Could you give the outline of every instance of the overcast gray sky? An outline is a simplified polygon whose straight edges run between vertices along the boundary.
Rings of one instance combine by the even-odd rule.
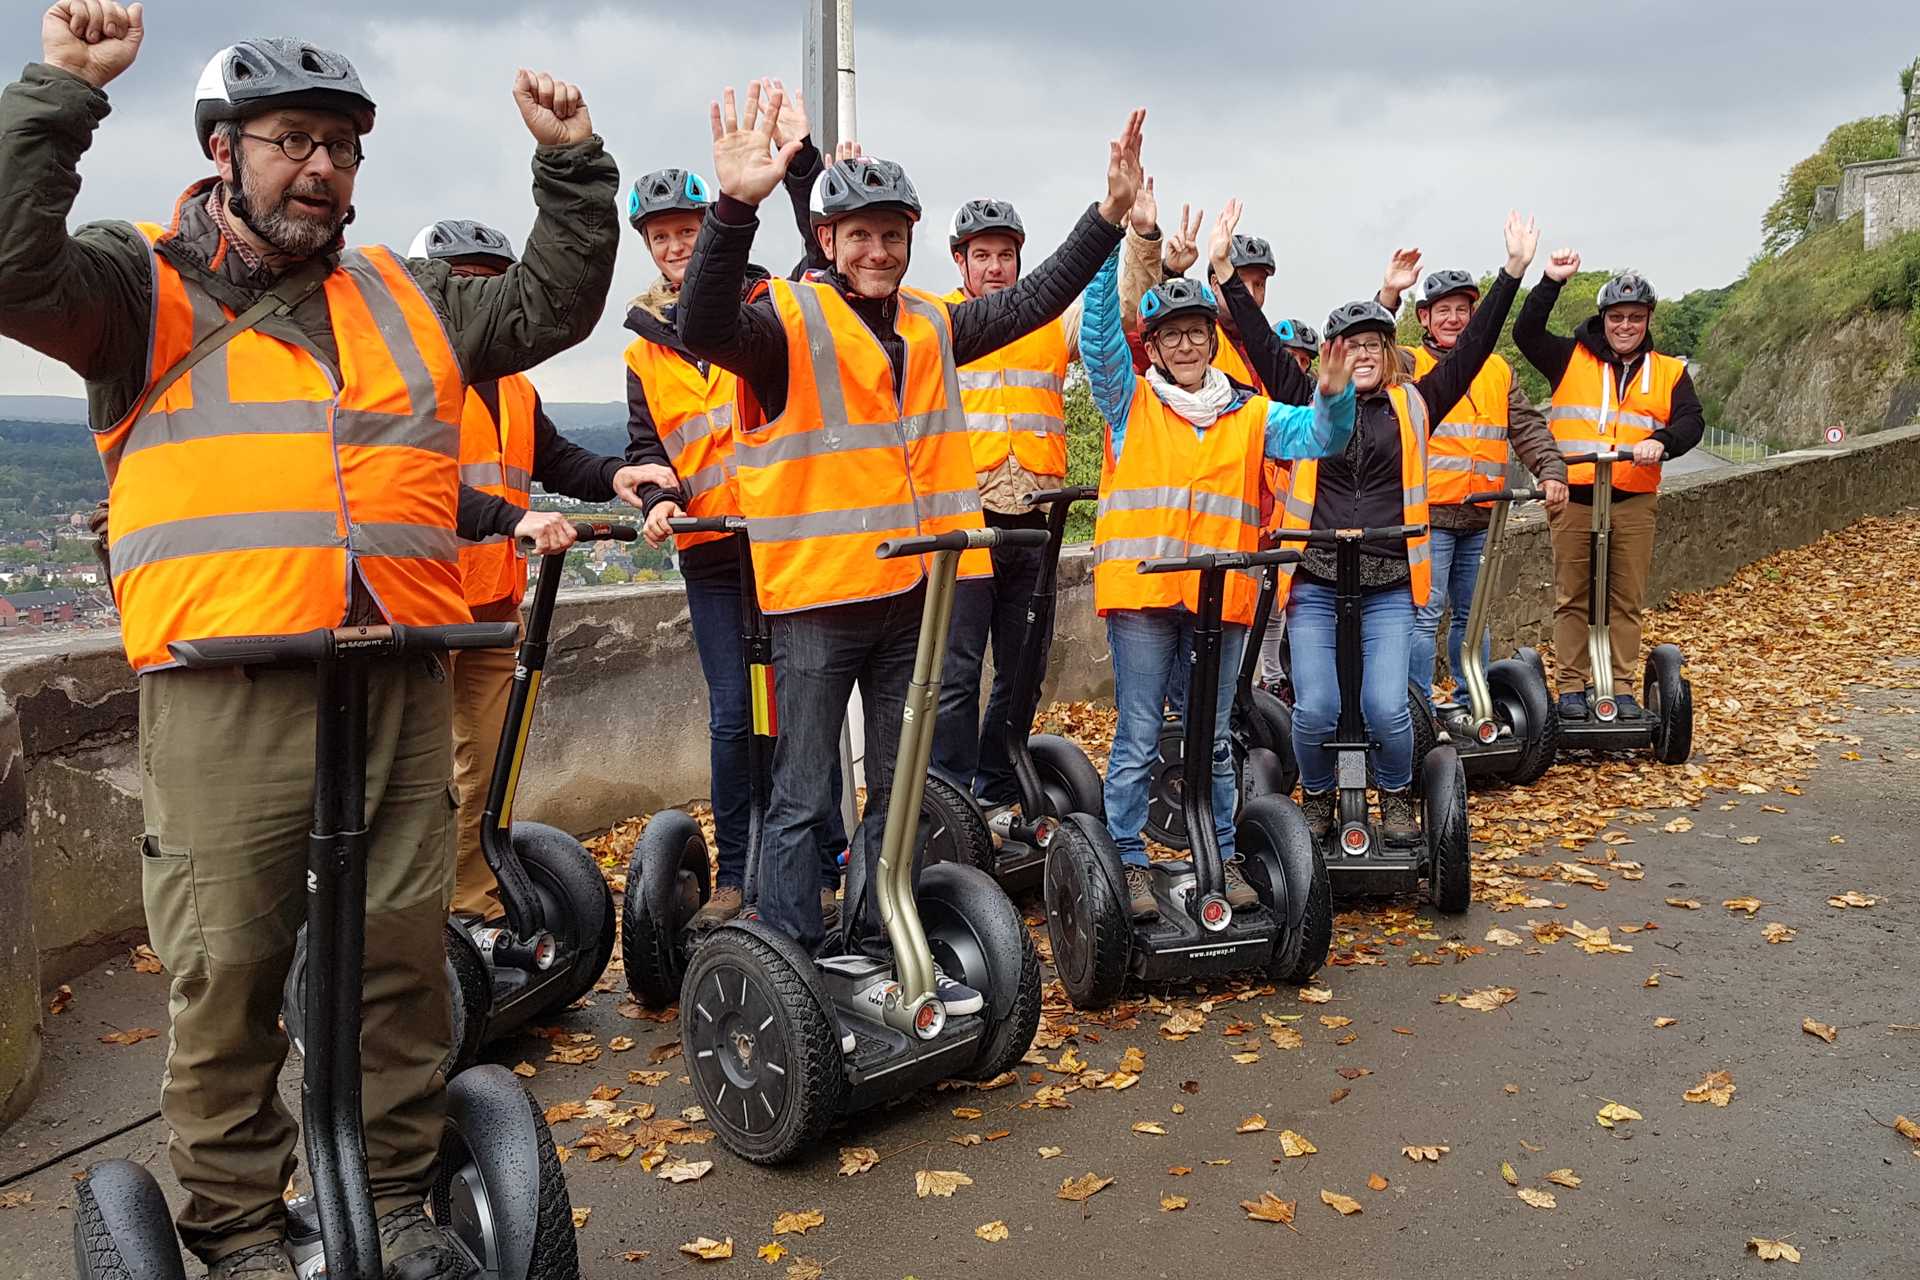
[[[1149,108],[1144,155],[1168,222],[1186,200],[1213,212],[1232,194],[1248,205],[1242,230],[1272,239],[1280,264],[1268,311],[1318,321],[1334,304],[1370,293],[1394,244],[1419,244],[1431,265],[1487,270],[1500,260],[1503,213],[1515,206],[1540,218],[1544,249],[1570,243],[1594,266],[1638,266],[1668,295],[1731,281],[1749,260],[1780,174],[1842,120],[1898,109],[1897,71],[1920,51],[1920,19],[1911,0],[1794,4],[1732,0],[1558,4],[1407,0],[1316,7],[1282,0],[965,0],[856,0],[859,114],[865,149],[905,164],[928,207],[909,281],[944,291],[955,280],[943,233],[954,206],[976,195],[1014,200],[1028,225],[1030,251],[1045,253],[1104,186],[1105,145],[1134,104]],[[422,223],[441,217],[479,217],[520,238],[532,221],[526,135],[508,94],[514,67],[526,65],[578,80],[625,181],[667,164],[711,170],[707,104],[722,86],[773,73],[799,84],[802,0],[592,4],[457,0],[258,0],[242,5],[149,0],[149,38],[138,63],[108,90],[115,107],[86,158],[75,218],[165,218],[178,191],[207,170],[190,130],[190,91],[212,51],[247,34],[294,34],[347,52],[381,108],[357,192],[356,240],[405,246]],[[637,236],[626,234],[609,309],[593,338],[534,373],[549,400],[621,400],[624,305],[654,274]],[[79,394],[79,382],[63,367],[0,340],[0,394]],[[6,0],[0,44],[17,64],[38,57],[38,3]],[[758,258],[784,271],[799,247],[783,205],[768,207]]]

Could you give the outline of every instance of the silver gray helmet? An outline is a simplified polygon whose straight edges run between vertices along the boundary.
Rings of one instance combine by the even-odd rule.
[[[1323,335],[1329,341],[1363,332],[1382,332],[1390,337],[1396,333],[1396,320],[1392,313],[1374,299],[1347,303],[1330,313]]]
[[[706,181],[698,172],[677,168],[667,168],[647,174],[636,180],[629,193],[627,204],[628,220],[636,231],[643,230],[646,222],[654,216],[674,212],[702,212],[715,200]]]
[[[1457,293],[1467,292],[1472,294],[1477,303],[1481,292],[1477,279],[1467,271],[1450,269],[1431,272],[1424,282],[1419,306],[1430,306],[1442,298]]]
[[[903,213],[915,224],[921,218],[922,206],[912,182],[897,163],[869,156],[834,162],[816,181],[810,200],[811,225],[816,228],[834,223],[849,215],[875,210],[889,210]]]
[[[1603,312],[1615,306],[1629,304],[1642,304],[1651,308],[1657,305],[1657,295],[1652,285],[1639,272],[1629,271],[1615,276],[1606,282],[1599,291],[1597,297],[1597,309]]]
[[[364,135],[373,129],[376,109],[350,62],[343,55],[297,39],[277,37],[245,40],[221,49],[205,66],[195,89],[194,124],[204,154],[211,158],[210,140],[216,125],[228,121],[241,121],[273,109],[308,109],[338,112],[351,118],[358,133]]]
[[[1277,271],[1276,262],[1269,242],[1265,239],[1237,234],[1232,237],[1229,255],[1231,266],[1236,270],[1245,267],[1265,268],[1270,274]]]
[[[955,213],[950,230],[949,241],[950,252],[958,252],[965,242],[983,234],[1004,234],[1013,238],[1017,246],[1023,246],[1025,239],[1024,226],[1017,212],[1009,202],[989,199],[977,199],[966,202]]]
[[[456,261],[473,258],[487,258],[508,266],[516,261],[515,250],[507,236],[486,224],[469,220],[442,220],[423,228],[415,237],[408,252],[408,257],[447,261]]]

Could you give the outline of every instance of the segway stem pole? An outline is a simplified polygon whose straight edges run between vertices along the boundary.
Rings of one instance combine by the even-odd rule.
[[[1210,568],[1201,573],[1186,713],[1183,770],[1183,807],[1196,878],[1193,902],[1197,910],[1210,899],[1224,895],[1224,881],[1214,817],[1212,786],[1213,752],[1223,636],[1221,619],[1226,569]]]
[[[1054,614],[1058,563],[1073,502],[1097,498],[1097,489],[1085,486],[1035,492],[1026,496],[1029,506],[1048,505],[1047,547],[1027,605],[1023,638],[1010,679],[1010,693],[1005,720],[997,727],[1014,772],[1024,819],[1031,824],[1047,813],[1047,798],[1027,745],[1045,671],[1046,636]]]
[[[1611,663],[1609,576],[1611,508],[1614,464],[1623,461],[1632,464],[1632,455],[1628,451],[1607,450],[1566,456],[1568,465],[1592,464],[1594,468],[1593,491],[1589,537],[1589,625],[1588,648],[1592,685],[1596,699],[1614,697]]]
[[[1545,495],[1541,489],[1506,489],[1468,495],[1464,502],[1469,505],[1494,504],[1480,556],[1479,571],[1469,609],[1462,651],[1460,676],[1468,691],[1470,710],[1476,726],[1491,721],[1494,711],[1482,648],[1490,624],[1491,600],[1495,580],[1503,564],[1505,534],[1513,501],[1530,501]]]

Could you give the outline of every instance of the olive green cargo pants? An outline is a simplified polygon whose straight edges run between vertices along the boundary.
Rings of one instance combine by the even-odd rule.
[[[278,1022],[284,980],[305,909],[304,876],[313,798],[316,679],[311,670],[236,670],[151,672],[140,679],[140,757],[144,798],[143,896],[152,944],[170,976],[170,1036],[161,1106],[171,1130],[170,1163],[190,1197],[177,1222],[186,1246],[208,1264],[243,1247],[279,1237],[285,1227],[281,1194],[295,1168],[296,1123],[275,1087],[289,1049]],[[453,822],[449,686],[436,663],[420,658],[373,670],[370,682],[366,808],[370,834],[362,1050],[366,1145],[377,1212],[421,1201],[443,1127],[445,1081],[440,1070],[452,1039],[441,935],[451,895]]]

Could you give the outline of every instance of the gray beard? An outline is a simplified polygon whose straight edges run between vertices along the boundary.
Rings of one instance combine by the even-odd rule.
[[[348,217],[319,221],[290,214],[291,187],[273,208],[258,210],[250,197],[243,168],[236,168],[236,182],[228,192],[228,206],[251,230],[276,251],[294,259],[309,258],[329,250],[339,238]]]

